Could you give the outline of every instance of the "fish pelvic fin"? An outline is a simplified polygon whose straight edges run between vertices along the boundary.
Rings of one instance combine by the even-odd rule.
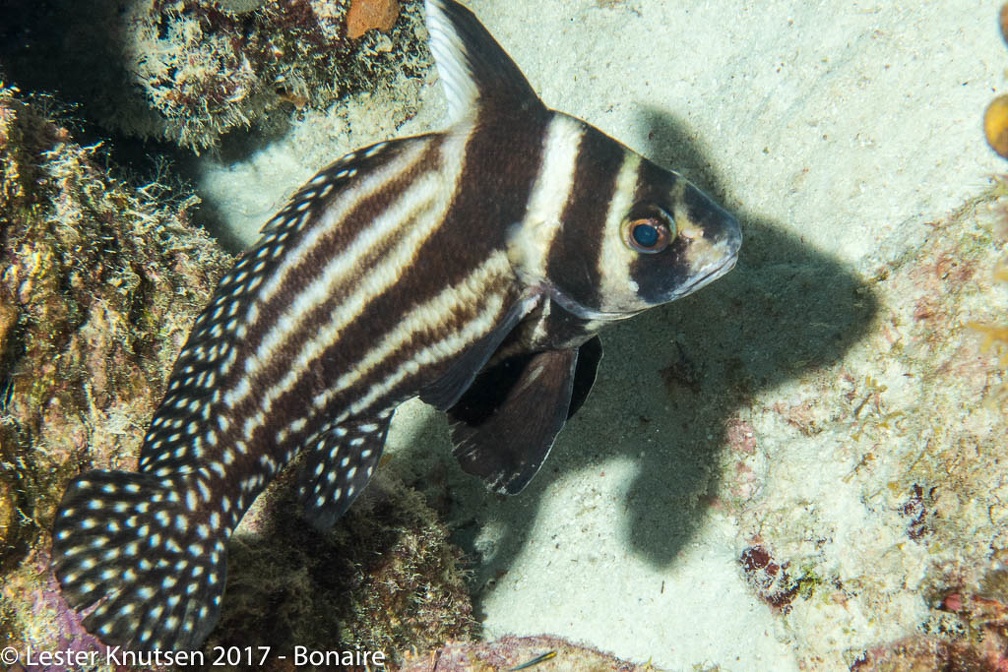
[[[180,485],[179,478],[161,479],[150,474],[113,471],[91,471],[76,478],[67,489],[55,521],[52,550],[54,568],[64,596],[70,606],[84,614],[83,627],[106,643],[137,650],[181,650],[198,648],[218,622],[225,579],[225,529],[218,512],[202,518],[191,500],[198,491],[189,486],[191,479]]]
[[[454,447],[453,452],[465,472],[481,477],[491,489],[500,494],[517,494],[529,483],[547,457],[568,416],[577,357],[577,348],[550,351],[514,357],[482,372],[456,405],[448,410]]]
[[[426,0],[427,22],[430,35],[430,46],[447,95],[450,122],[454,123],[473,116],[478,117],[495,110],[545,111],[545,107],[520,70],[503,49],[470,11],[452,0]]]

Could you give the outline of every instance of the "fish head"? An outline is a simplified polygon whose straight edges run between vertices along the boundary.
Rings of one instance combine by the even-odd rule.
[[[447,133],[467,137],[466,172],[481,195],[466,202],[480,204],[485,211],[468,215],[474,229],[486,224],[507,229],[507,252],[513,271],[531,295],[548,297],[576,320],[598,323],[622,319],[689,294],[732,269],[742,239],[737,220],[677,173],[661,168],[584,121],[545,106],[511,58],[467,9],[449,0],[426,0],[431,46],[447,95],[451,125]],[[506,209],[501,204],[524,204],[524,211]],[[584,329],[580,340],[590,336],[592,329]]]
[[[661,168],[650,162],[643,162],[641,169],[641,183],[637,197],[615,227],[606,228],[602,235],[613,239],[609,254],[601,262],[612,266],[612,280],[600,297],[600,312],[630,313],[670,302],[688,295],[724,275],[734,267],[742,239],[740,226],[734,217],[703,192],[678,174]]]
[[[572,186],[558,226],[545,275],[549,293],[554,302],[581,319],[597,322],[616,321],[683,297],[721,277],[734,267],[743,236],[737,219],[678,173],[662,168],[586,124],[582,128]]]

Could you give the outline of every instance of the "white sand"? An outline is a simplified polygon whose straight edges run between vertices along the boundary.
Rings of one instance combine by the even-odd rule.
[[[869,269],[923,242],[929,223],[978,193],[1005,164],[987,149],[980,130],[983,108],[1004,85],[1008,53],[997,32],[996,5],[958,0],[914,4],[626,0],[559,0],[548,2],[473,0],[470,5],[515,59],[549,105],[584,118],[647,156],[682,170],[748,222],[759,222],[752,244],[762,262],[774,258],[773,244],[785,232],[852,272]],[[676,329],[656,317],[620,327],[608,340],[597,392],[563,434],[543,472],[523,496],[503,502],[451,471],[459,524],[474,520],[469,542],[485,559],[477,572],[487,635],[555,633],[675,670],[712,662],[730,670],[796,670],[818,659],[821,670],[848,666],[852,651],[914,631],[925,613],[910,595],[883,617],[853,603],[839,616],[829,609],[783,620],[755,597],[745,583],[737,557],[755,524],[700,501],[725,496],[719,458],[678,460],[680,426],[704,409],[690,409],[690,397],[671,399],[655,369],[675,358]],[[371,118],[389,119],[373,102],[351,115],[357,126],[352,137],[341,124],[299,129],[288,143],[246,165],[207,175],[207,193],[228,193],[253,228],[260,225],[301,180],[346,149],[396,132],[392,123],[368,126]],[[824,499],[850,468],[823,436],[807,438],[788,435],[789,460],[805,459],[782,482],[768,477],[760,497],[802,500],[788,526],[809,516],[811,534],[872,526],[855,490]],[[429,450],[444,458],[448,452],[443,426],[415,403],[400,411],[391,444],[423,466]],[[443,104],[427,87],[422,96],[432,101],[405,132],[417,132],[435,119]],[[758,389],[763,405],[798,392],[785,382]],[[758,427],[772,467],[775,438],[764,423]],[[717,301],[719,292],[708,290],[695,301]],[[637,347],[638,340],[651,346],[665,343],[663,353]],[[834,564],[857,560],[838,550]],[[924,562],[918,552],[903,563]]]

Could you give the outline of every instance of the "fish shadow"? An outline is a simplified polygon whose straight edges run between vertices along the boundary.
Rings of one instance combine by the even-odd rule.
[[[454,540],[477,561],[472,570],[476,599],[494,586],[525,548],[546,497],[567,474],[579,473],[587,491],[574,495],[581,501],[561,507],[566,511],[585,511],[598,504],[598,497],[622,498],[621,515],[607,532],[592,515],[560,526],[581,535],[582,521],[600,534],[621,534],[631,552],[657,568],[670,566],[693,537],[722,490],[720,461],[729,445],[740,442],[747,409],[756,395],[836,362],[866,333],[879,307],[874,291],[852,270],[830,255],[817,251],[773,221],[745,211],[744,206],[735,209],[745,238],[736,268],[725,277],[689,297],[603,330],[604,357],[592,396],[563,431],[542,470],[522,494],[508,499],[488,493],[479,482],[447,463]],[[644,111],[648,139],[643,152],[658,163],[676,168],[721,203],[738,203],[684,126],[660,110]],[[406,461],[430,449],[430,441],[447,443],[442,420],[419,431],[427,439],[404,449]],[[560,537],[533,541],[542,548],[584,542]],[[618,481],[629,467],[630,481]]]

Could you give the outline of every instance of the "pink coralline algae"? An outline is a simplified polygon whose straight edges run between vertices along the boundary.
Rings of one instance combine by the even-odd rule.
[[[744,550],[739,560],[744,571],[747,582],[760,599],[775,609],[786,613],[799,591],[799,585],[791,576],[788,562],[779,563],[767,549],[758,544],[749,547]]]

